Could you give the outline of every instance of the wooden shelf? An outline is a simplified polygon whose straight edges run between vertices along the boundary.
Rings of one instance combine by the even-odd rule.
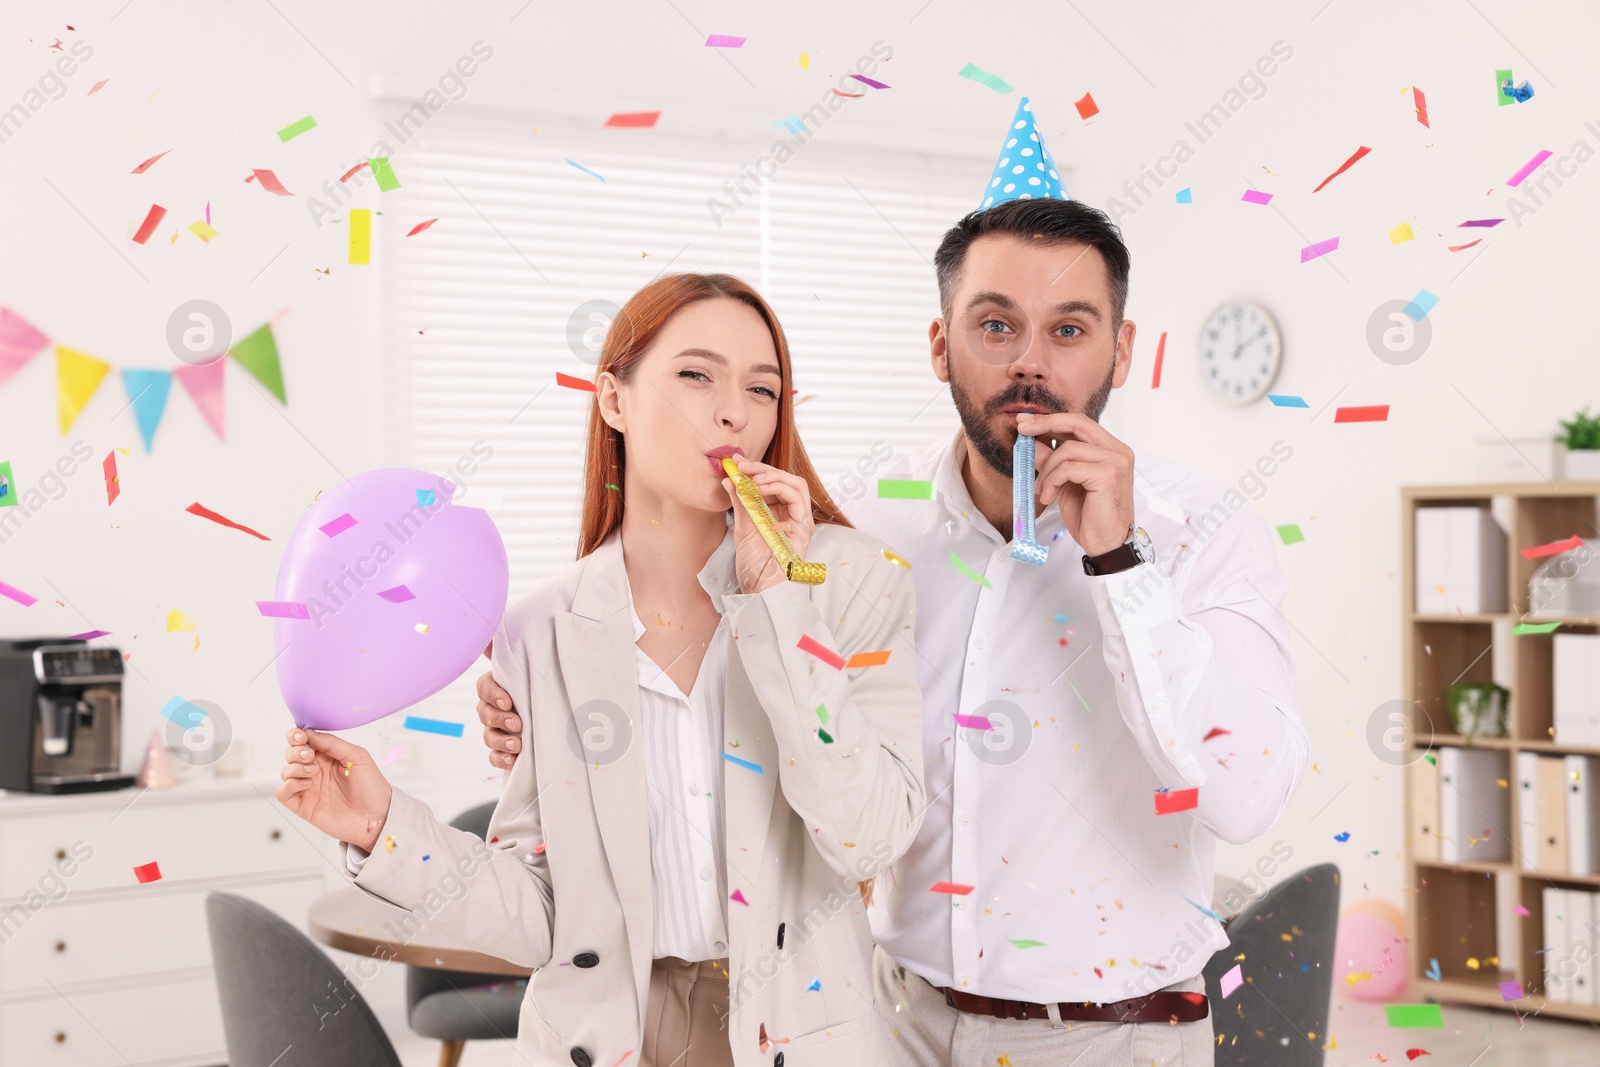
[[[1411,708],[1409,732],[1413,749],[1474,748],[1504,753],[1511,802],[1509,825],[1497,828],[1511,838],[1513,859],[1508,862],[1447,862],[1417,858],[1413,836],[1420,834],[1411,799],[1416,776],[1429,770],[1420,759],[1406,767],[1405,816],[1407,879],[1412,895],[1407,915],[1409,995],[1414,999],[1458,1002],[1600,1024],[1600,1006],[1549,1002],[1541,995],[1544,976],[1542,886],[1600,889],[1600,877],[1521,869],[1519,856],[1537,851],[1534,843],[1523,846],[1515,770],[1518,753],[1600,755],[1600,747],[1565,744],[1549,736],[1553,720],[1553,634],[1510,635],[1513,625],[1563,623],[1556,631],[1600,632],[1600,616],[1558,616],[1529,614],[1529,581],[1544,559],[1526,559],[1519,550],[1594,530],[1600,518],[1600,481],[1423,486],[1402,488],[1402,561],[1401,592],[1403,692]],[[1449,504],[1509,509],[1506,611],[1452,614],[1415,612],[1416,509]],[[1454,682],[1493,682],[1497,658],[1511,695],[1506,738],[1469,738],[1439,731],[1452,726],[1444,699]],[[1518,898],[1530,914],[1513,919],[1509,938],[1500,927],[1495,889],[1502,878],[1514,878]],[[1470,970],[1465,961],[1494,957],[1502,940],[1507,951],[1499,969]],[[1526,996],[1505,1002],[1499,985],[1520,980]],[[1439,959],[1442,981],[1423,976],[1432,958]]]

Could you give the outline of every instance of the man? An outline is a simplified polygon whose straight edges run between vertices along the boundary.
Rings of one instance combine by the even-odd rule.
[[[1245,842],[1273,826],[1304,772],[1310,747],[1296,705],[1287,627],[1278,608],[1287,590],[1264,519],[1226,501],[1221,483],[1123,443],[1097,423],[1111,391],[1127,381],[1136,327],[1124,318],[1131,260],[1117,230],[1101,212],[1066,198],[1023,99],[981,207],[948,231],[935,257],[942,313],[928,331],[933,372],[951,387],[962,431],[920,457],[897,460],[880,476],[933,482],[933,502],[869,498],[848,509],[852,522],[889,543],[913,568],[919,609],[915,651],[925,703],[924,766],[930,806],[913,847],[881,882],[870,919],[879,944],[876,998],[906,1064],[1210,1064],[1213,1039],[1201,969],[1228,940],[1211,913],[1214,841]],[[1013,558],[1013,451],[1019,433],[1036,438],[1035,538],[1049,553],[1038,567]],[[485,674],[478,708],[496,766],[508,766],[521,722]]]

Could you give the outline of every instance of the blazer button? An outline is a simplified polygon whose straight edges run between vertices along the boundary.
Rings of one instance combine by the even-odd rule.
[[[591,951],[584,951],[576,954],[573,958],[572,962],[574,966],[581,968],[593,968],[598,964],[599,958],[597,954]]]
[[[593,1062],[591,1054],[581,1047],[573,1047],[570,1051],[570,1058],[576,1067],[593,1067]]]
[[[777,1054],[774,1060],[774,1067],[783,1067],[784,1061],[784,1053],[780,1051]]]
[[[777,948],[781,950],[784,944],[785,924],[780,922],[777,932],[776,943]]]

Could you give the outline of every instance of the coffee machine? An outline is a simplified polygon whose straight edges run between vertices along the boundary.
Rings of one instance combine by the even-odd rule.
[[[62,793],[121,789],[133,784],[134,776],[120,773],[122,656],[116,648],[90,648],[86,640],[38,639],[34,640],[0,640],[0,789],[42,793]]]

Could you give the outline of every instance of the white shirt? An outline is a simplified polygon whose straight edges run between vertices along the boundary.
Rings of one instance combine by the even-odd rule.
[[[1118,1002],[1197,975],[1227,937],[1196,905],[1212,904],[1214,838],[1245,842],[1273,825],[1304,772],[1310,746],[1297,708],[1287,626],[1278,608],[1287,589],[1265,521],[1218,481],[1136,449],[1135,518],[1155,542],[1157,560],[1114,575],[1090,577],[1055,505],[1038,517],[1036,539],[1051,550],[1042,568],[1011,559],[1008,541],[975,509],[960,472],[965,447],[959,432],[952,443],[891,462],[879,476],[934,481],[936,500],[867,499],[850,506],[849,518],[912,563],[918,603],[916,642],[924,704],[924,767],[930,807],[916,841],[883,882],[870,914],[875,937],[894,958],[933,984],[1024,1002]],[[1155,791],[1199,786],[1198,809],[1157,816]],[[968,895],[929,892],[938,881],[974,886]],[[992,729],[960,727],[955,715],[987,718]],[[951,556],[988,581],[989,588],[961,572]]]
[[[686,696],[661,667],[636,645],[639,710],[645,756],[650,854],[653,883],[653,957],[674,956],[691,961],[726,958],[728,941],[723,786],[723,726],[728,651],[726,618],[720,619],[702,660],[691,692]],[[720,614],[723,593],[737,593],[732,526],[697,576]],[[358,874],[369,853],[350,844],[345,865],[351,874]],[[634,607],[630,584],[628,590],[635,642],[648,630]]]

